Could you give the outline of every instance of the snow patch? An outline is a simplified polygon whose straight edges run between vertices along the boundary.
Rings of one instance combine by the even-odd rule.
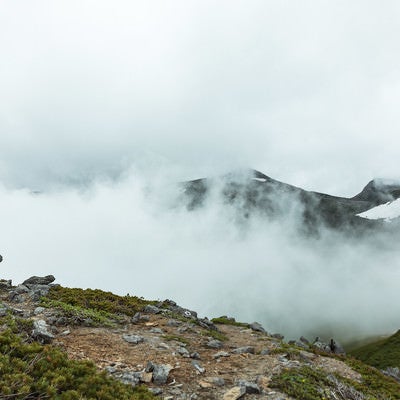
[[[383,219],[389,221],[395,218],[400,217],[400,199],[390,202],[371,208],[371,209],[357,215],[357,216],[368,219]]]

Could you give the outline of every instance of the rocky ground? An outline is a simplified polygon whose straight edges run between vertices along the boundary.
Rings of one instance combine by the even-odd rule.
[[[61,347],[73,359],[88,359],[116,378],[130,385],[146,384],[154,394],[165,400],[180,399],[269,399],[273,400],[293,398],[279,391],[271,385],[273,378],[285,371],[304,366],[309,366],[359,383],[363,377],[338,357],[332,357],[330,347],[322,343],[310,346],[304,338],[295,343],[287,344],[280,335],[270,335],[258,323],[237,325],[227,318],[222,318],[223,324],[214,324],[206,319],[198,319],[195,312],[180,307],[171,301],[146,306],[132,317],[127,317],[112,326],[94,326],[89,320],[74,321],[60,314],[60,310],[50,307],[42,307],[40,299],[48,293],[54,277],[34,278],[14,287],[10,281],[1,281],[1,291],[0,316],[8,312],[34,321],[32,337],[39,341]],[[368,397],[330,397],[339,399]],[[339,346],[337,352],[342,352]]]

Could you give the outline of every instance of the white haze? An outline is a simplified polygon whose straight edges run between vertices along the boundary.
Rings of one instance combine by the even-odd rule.
[[[318,240],[300,238],[292,233],[297,222],[295,209],[286,223],[265,224],[255,218],[244,233],[217,198],[202,212],[189,213],[169,207],[168,183],[212,175],[238,167],[254,167],[276,179],[311,190],[352,197],[374,177],[399,178],[400,104],[400,5],[399,1],[259,0],[168,0],[68,0],[1,0],[0,7],[0,252],[4,257],[0,274],[19,282],[31,275],[54,274],[62,285],[94,287],[158,298],[170,297],[209,316],[228,313],[242,320],[260,320],[268,329],[296,335],[325,330],[369,334],[399,329],[399,251],[390,239],[372,237],[354,242],[328,233]],[[148,186],[158,187],[162,180],[163,187],[148,198]]]
[[[154,0],[150,1],[106,0],[1,0],[0,5],[0,179],[9,186],[40,189],[59,182],[86,182],[96,176],[117,177],[126,166],[142,164],[143,172],[162,165],[179,172],[179,179],[193,178],[240,166],[256,168],[276,178],[300,186],[339,195],[355,195],[372,177],[395,178],[400,174],[398,170],[400,81],[398,72],[400,63],[400,2],[393,0],[383,2],[359,0],[350,2],[322,0],[288,1],[240,0],[230,1]]]
[[[288,337],[328,334],[344,339],[360,335],[387,333],[399,328],[400,305],[397,300],[400,280],[400,249],[385,238],[377,237],[350,240],[328,231],[319,238],[302,238],[295,229],[299,225],[298,211],[295,207],[284,221],[267,223],[266,218],[256,217],[244,227],[237,220],[234,210],[226,207],[216,195],[211,197],[204,209],[190,212],[180,207],[172,207],[175,187],[156,182],[146,182],[133,172],[118,183],[98,183],[85,193],[69,189],[46,194],[33,194],[27,191],[0,189],[1,244],[5,261],[2,265],[2,277],[12,277],[17,284],[31,275],[55,274],[58,282],[66,286],[100,288],[124,295],[128,293],[155,299],[170,298],[209,317],[226,314],[248,322],[261,321],[268,331],[285,333]]]

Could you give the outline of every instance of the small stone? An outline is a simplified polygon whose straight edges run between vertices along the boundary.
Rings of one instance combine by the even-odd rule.
[[[246,395],[247,394],[260,394],[261,392],[261,390],[259,386],[255,383],[250,382],[243,380],[239,380],[238,383],[238,385],[245,388]]]
[[[149,321],[149,317],[145,316],[142,316],[140,312],[137,312],[131,319],[131,323],[136,324],[142,322],[147,322]]]
[[[183,322],[173,319],[169,319],[167,322],[167,326],[172,327],[177,327],[181,325],[182,323]]]
[[[260,353],[260,355],[269,355],[271,351],[267,348],[263,349]]]
[[[222,357],[230,357],[230,354],[229,353],[224,351],[220,351],[220,352],[214,354],[213,357],[214,359],[218,359]]]
[[[245,388],[240,386],[237,386],[224,393],[223,400],[236,400],[240,398],[246,393]]]
[[[218,349],[222,348],[223,345],[221,341],[215,339],[213,340],[209,340],[211,341],[207,342],[206,346],[210,348]]]
[[[154,364],[150,361],[148,362],[147,363],[145,369],[145,371],[146,373],[151,372],[154,370]]]
[[[200,380],[199,382],[199,386],[202,388],[209,388],[213,387],[213,384],[209,382],[204,380]]]
[[[190,354],[190,358],[199,360],[200,358],[200,354],[198,352],[194,352]]]
[[[233,354],[255,354],[255,348],[252,346],[246,346],[238,348],[237,348],[233,350],[232,351]]]
[[[144,340],[144,338],[142,336],[130,334],[125,334],[121,337],[127,342],[133,344],[138,344],[143,342]]]
[[[147,305],[143,308],[143,312],[145,313],[152,314],[157,314],[161,312],[161,310],[157,307],[153,305]]]
[[[140,378],[140,381],[144,383],[149,383],[151,382],[153,378],[153,374],[150,372],[146,373],[148,372],[143,372]]]
[[[283,335],[279,333],[274,333],[276,334],[272,334],[271,337],[281,340],[285,339],[284,338],[284,337]]]
[[[257,331],[259,332],[266,333],[265,329],[262,326],[262,325],[257,322],[254,322],[249,325],[249,326],[253,331]]]
[[[158,334],[162,334],[164,333],[162,329],[160,328],[151,328],[150,331],[150,333]]]
[[[307,345],[311,344],[310,343],[304,336],[301,336],[299,340],[301,342]]]
[[[35,320],[33,323],[34,328],[32,332],[32,337],[42,343],[49,343],[54,339],[54,335],[50,332],[49,332],[47,323],[43,320]]]
[[[118,377],[118,381],[119,379],[122,383],[130,385],[134,387],[135,386],[139,384],[140,380],[140,373],[134,372],[125,372],[120,376]]]
[[[159,348],[165,350],[169,350],[170,347],[165,343],[164,342],[160,342],[157,346]]]
[[[34,310],[34,315],[37,315],[42,314],[45,310],[45,308],[43,307],[36,307]]]
[[[69,335],[71,333],[69,329],[68,329],[64,331],[59,335],[65,336]]]
[[[164,384],[167,382],[170,371],[174,368],[171,365],[167,364],[154,364],[153,371],[153,382],[156,384]]]
[[[29,288],[24,285],[21,284],[19,285],[18,286],[14,288],[15,292],[17,292],[19,294],[27,293],[29,292]]]
[[[189,357],[189,351],[184,347],[182,346],[177,348],[177,353],[184,357],[190,358]]]
[[[198,362],[198,361],[193,360],[191,363],[193,366],[198,372],[198,373],[203,374],[205,372],[205,368],[201,367],[201,366]]]

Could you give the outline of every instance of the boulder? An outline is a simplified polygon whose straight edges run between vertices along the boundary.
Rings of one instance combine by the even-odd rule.
[[[55,277],[52,275],[48,275],[43,277],[33,276],[24,281],[22,284],[26,286],[29,285],[48,285],[53,282],[55,281]]]
[[[254,322],[250,324],[249,327],[254,331],[265,333],[266,333],[265,329],[262,326],[262,325],[257,322]]]
[[[248,394],[260,394],[261,392],[261,390],[259,386],[255,383],[249,382],[245,380],[240,380],[236,383],[241,387],[244,387],[245,389],[245,393]]]
[[[223,344],[221,341],[215,339],[213,340],[209,340],[211,341],[207,342],[206,346],[210,348],[218,349],[222,348]]]
[[[170,371],[174,368],[171,365],[167,364],[153,364],[153,382],[156,384],[164,384],[167,382]]]
[[[144,338],[142,336],[130,334],[125,334],[121,337],[127,342],[133,344],[138,344],[143,342],[144,340]]]
[[[32,332],[32,337],[42,343],[49,343],[54,339],[54,335],[49,331],[46,321],[42,320],[35,320],[33,323],[34,328]]]
[[[233,350],[232,351],[233,354],[255,354],[255,348],[252,346],[246,346],[238,348],[237,348]]]

